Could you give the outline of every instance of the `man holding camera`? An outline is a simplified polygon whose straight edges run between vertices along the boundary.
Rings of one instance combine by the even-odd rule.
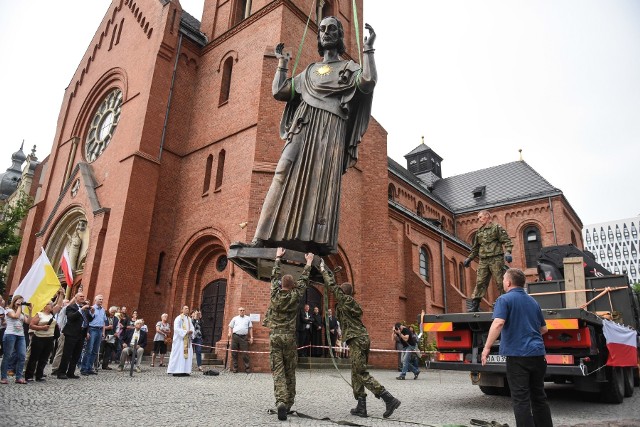
[[[404,380],[407,372],[409,369],[414,375],[414,381],[418,378],[420,371],[412,362],[412,355],[416,350],[417,342],[415,337],[406,326],[404,326],[400,323],[395,323],[392,333],[392,337],[395,343],[398,339],[403,348],[402,359],[402,373],[395,379]]]
[[[67,322],[62,332],[65,336],[63,352],[57,376],[58,379],[76,379],[80,377],[75,375],[75,369],[82,352],[84,342],[90,322],[93,318],[94,309],[85,299],[84,292],[80,291],[75,295],[75,304],[70,304],[66,309],[66,314]]]
[[[479,212],[477,217],[481,225],[474,237],[472,245],[472,250],[468,257],[464,260],[463,265],[468,268],[473,259],[477,256],[479,256],[476,285],[472,295],[472,303],[469,312],[478,312],[482,298],[485,296],[488,285],[492,274],[498,291],[498,295],[502,295],[504,292],[502,285],[504,272],[506,268],[505,262],[512,263],[512,252],[513,244],[506,231],[503,227],[498,224],[491,222],[491,213],[485,209]]]

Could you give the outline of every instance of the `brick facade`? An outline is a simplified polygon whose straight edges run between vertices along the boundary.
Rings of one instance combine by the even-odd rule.
[[[282,147],[277,130],[284,105],[271,98],[271,85],[276,65],[273,48],[280,40],[295,55],[306,23],[307,2],[291,0],[253,1],[251,15],[235,25],[232,11],[238,1],[206,1],[201,29],[210,42],[203,46],[178,28],[182,11],[177,3],[152,0],[114,0],[70,83],[63,100],[51,154],[43,164],[40,196],[25,223],[24,240],[9,287],[15,289],[42,245],[57,266],[53,251],[64,246],[67,238],[62,225],[72,212],[80,212],[87,220],[86,255],[76,278],[91,298],[101,292],[108,304],[136,308],[151,329],[164,311],[173,319],[184,304],[199,308],[205,288],[212,283],[227,283],[218,357],[224,357],[227,325],[241,304],[251,313],[265,315],[269,285],[256,281],[230,263],[220,272],[216,265],[233,241],[250,241]],[[328,265],[344,267],[338,278],[355,284],[356,296],[363,306],[373,348],[391,349],[390,328],[398,320],[413,322],[423,308],[430,312],[461,311],[475,279],[473,269],[462,269],[466,286],[460,286],[459,265],[469,252],[465,241],[477,227],[474,214],[455,216],[446,207],[423,195],[388,171],[385,130],[373,119],[360,147],[358,164],[343,177],[338,254],[328,258]],[[557,243],[565,243],[570,230],[580,235],[580,221],[562,197],[493,209],[494,218],[505,226],[516,243],[514,266],[522,266],[522,226],[537,223],[546,244],[554,242],[549,203],[553,206]],[[86,166],[84,151],[87,129],[97,106],[113,87],[123,91],[122,113],[112,141],[96,161],[74,173],[80,162]],[[333,14],[339,16],[345,26],[347,53],[357,59],[350,2],[333,2]],[[297,73],[317,58],[315,27],[311,22]],[[403,210],[415,211],[420,200],[429,217],[442,219],[442,229],[434,228]],[[253,351],[268,350],[268,331],[255,322]],[[229,99],[220,103],[225,61],[232,63]],[[428,250],[431,276],[428,281],[420,277],[419,248]],[[390,367],[396,363],[394,355],[372,353],[371,364]],[[252,363],[255,370],[268,371],[268,357],[256,354]],[[387,197],[390,183],[396,191],[394,204]],[[76,177],[81,183],[76,193],[71,190]],[[360,0],[357,15],[363,16]]]

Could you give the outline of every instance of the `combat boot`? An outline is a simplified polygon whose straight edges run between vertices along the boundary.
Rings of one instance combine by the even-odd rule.
[[[367,417],[366,400],[366,396],[364,396],[357,399],[357,404],[356,408],[350,410],[350,414],[362,417]]]
[[[288,410],[287,406],[283,403],[279,403],[277,406],[277,411],[278,419],[282,421],[283,421],[287,420],[287,416]]]
[[[469,312],[479,312],[480,304],[481,300],[478,298],[474,298],[476,299],[473,299],[470,307],[468,311]]]
[[[387,419],[394,411],[396,409],[401,405],[401,401],[394,397],[386,390],[379,396],[385,401],[386,409],[382,416]]]

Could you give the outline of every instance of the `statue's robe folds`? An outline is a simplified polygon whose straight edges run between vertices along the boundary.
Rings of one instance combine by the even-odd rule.
[[[358,145],[369,124],[372,98],[373,93],[363,93],[358,86],[360,66],[352,61],[341,60],[332,62],[311,64],[300,75],[285,80],[274,97],[287,102],[280,126],[280,132],[285,144],[270,187],[264,202],[254,238],[268,247],[280,246],[298,251],[326,255],[337,252],[341,180],[347,169],[356,163]]]

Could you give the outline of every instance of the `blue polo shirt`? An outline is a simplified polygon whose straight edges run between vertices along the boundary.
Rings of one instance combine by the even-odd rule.
[[[107,319],[106,312],[104,308],[100,307],[96,304],[92,307],[94,307],[94,311],[93,318],[89,324],[90,327],[104,327],[106,323]]]
[[[505,356],[515,356],[524,357],[545,355],[544,341],[539,329],[546,324],[539,305],[532,297],[525,292],[524,288],[516,287],[497,299],[494,306],[493,318],[499,318],[505,320],[500,339],[499,354]]]

